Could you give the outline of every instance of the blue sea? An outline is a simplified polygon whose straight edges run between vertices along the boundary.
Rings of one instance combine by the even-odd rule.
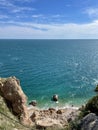
[[[97,94],[94,91],[95,87],[98,83],[98,40],[0,40],[0,77],[4,77],[15,76],[20,79],[22,88],[24,92],[27,96],[28,98],[28,102],[32,100],[37,100],[38,104],[38,106],[42,108],[53,107],[53,106],[57,107],[61,107],[74,105],[75,106],[79,106],[87,102],[89,98]],[[58,94],[59,96],[59,103],[57,104],[51,101],[51,98],[53,94]]]

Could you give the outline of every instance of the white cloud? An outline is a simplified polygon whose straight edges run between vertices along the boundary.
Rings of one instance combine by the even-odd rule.
[[[55,14],[55,15],[50,16],[53,18],[58,18],[65,17],[59,14]]]
[[[38,18],[42,17],[43,19],[44,15],[40,14],[36,14],[38,15],[34,14],[36,15],[32,15],[32,18]]]
[[[14,13],[17,13],[27,11],[34,11],[35,9],[34,8],[26,7],[15,7],[17,8],[13,7],[15,8],[11,11]]]
[[[85,13],[89,15],[91,17],[98,17],[98,8],[89,8],[85,10]]]
[[[14,4],[14,2],[18,2],[23,3],[28,2],[26,3],[35,2],[38,0],[13,0],[15,1],[11,0],[0,0],[0,5],[5,6],[5,7],[8,6],[13,6]]]
[[[89,39],[89,38],[91,39],[98,38],[98,20],[96,20],[91,23],[85,24],[76,24],[72,23],[66,24],[45,24],[29,23],[15,23],[11,25],[11,24],[4,26],[1,25],[3,24],[5,23],[0,24],[1,26],[0,27],[0,38],[25,38],[29,39],[30,38],[35,39],[33,38],[38,39]]]
[[[19,13],[23,12],[30,11],[30,12],[36,10],[35,8],[23,6],[22,7],[18,5],[14,5],[16,4],[12,1],[4,0],[0,0],[0,9],[2,9],[2,8],[11,13]],[[21,0],[17,1],[19,2]],[[23,1],[25,2],[27,0]],[[32,0],[30,0],[30,1],[31,1]]]

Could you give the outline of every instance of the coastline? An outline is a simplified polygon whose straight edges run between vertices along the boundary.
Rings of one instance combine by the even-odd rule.
[[[53,108],[57,110],[60,109],[64,109],[68,108],[71,109],[69,108],[74,109],[78,109],[83,105],[85,105],[87,101],[83,103],[80,104],[76,103],[78,104],[68,103],[60,102],[60,100],[57,101],[59,102],[52,101],[45,103],[44,101],[41,105],[39,101],[35,100],[30,100],[32,101],[27,101],[27,105],[28,109],[32,108],[30,109],[35,108],[37,108],[41,110],[46,110],[50,108]],[[37,103],[35,107],[31,105],[28,104],[33,101],[36,101]]]
[[[27,125],[29,129],[30,128],[34,128],[34,130],[44,130],[42,129],[51,130],[59,130],[69,128],[68,130],[70,130],[70,126],[72,128],[71,130],[75,127],[75,128],[80,127],[86,128],[86,129],[83,130],[89,130],[91,129],[87,129],[91,127],[95,127],[98,128],[98,123],[94,124],[94,126],[91,124],[93,123],[92,120],[94,121],[98,120],[98,116],[95,114],[98,114],[98,108],[96,104],[98,104],[98,95],[94,97],[90,100],[88,102],[85,106],[78,107],[74,106],[66,106],[66,105],[63,107],[55,107],[41,108],[36,106],[36,102],[36,101],[33,100],[32,103],[34,105],[34,101],[35,103],[35,106],[31,106],[27,106],[27,100],[26,96],[22,90],[20,85],[20,81],[15,77],[11,77],[7,78],[0,78],[0,96],[2,103],[0,104],[4,103],[3,107],[5,108],[4,110],[2,109],[2,113],[5,117],[4,111],[9,110],[9,112],[11,116],[11,119],[7,114],[7,118],[9,118],[13,121],[12,117],[13,115],[16,119],[17,118],[18,123],[21,124],[26,127]],[[86,123],[87,121],[89,122],[85,125],[85,121]],[[91,123],[90,125],[89,121],[90,119]],[[5,121],[2,121],[2,125],[4,122]],[[72,125],[71,123],[76,123]],[[88,128],[86,127],[86,125],[88,125]],[[2,105],[0,106],[2,107]],[[82,126],[81,124],[82,122]],[[75,130],[77,130],[76,128]]]
[[[75,113],[78,112],[79,112],[80,107],[68,106],[63,107],[59,107],[53,108],[54,107],[50,108],[52,107],[47,108],[43,108],[35,107],[30,105],[30,106],[27,107],[27,109],[30,117],[35,111],[36,113],[36,111],[40,113],[40,111],[44,111],[42,112],[47,111],[48,112],[52,110],[56,112],[60,111],[61,116],[62,114],[66,115],[66,118],[72,117],[70,115],[73,113],[77,114]]]
[[[82,99],[80,98],[69,98],[71,99],[67,98],[64,98],[62,99],[61,95],[57,94],[59,96],[58,101],[59,102],[56,102],[51,100],[52,96],[53,95],[48,96],[50,97],[42,100],[39,100],[39,99],[32,97],[31,100],[28,96],[27,99],[28,99],[27,102],[27,106],[30,106],[28,104],[34,100],[37,102],[37,107],[41,109],[44,109],[53,108],[57,109],[62,108],[60,109],[66,108],[75,107],[76,108],[80,108],[81,106],[86,104],[90,98],[91,98],[95,95],[92,96],[91,94],[91,96],[86,98],[87,99],[83,98]]]
[[[56,110],[63,109],[69,109],[78,110],[81,106],[80,107],[74,106],[68,106],[58,107],[60,106],[54,107],[48,107],[50,106],[46,107],[41,107],[29,105],[27,107],[28,110],[34,110],[32,109],[37,110],[49,110],[47,109],[52,108]]]

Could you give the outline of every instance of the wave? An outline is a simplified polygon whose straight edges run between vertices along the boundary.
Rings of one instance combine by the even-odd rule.
[[[46,106],[46,104],[42,107],[37,106],[39,107],[37,107],[36,108],[42,110],[46,110],[50,108],[54,108],[55,110],[64,109],[72,109],[77,110],[81,107],[80,106],[76,107],[78,106],[75,106],[67,104],[63,106],[54,106],[56,107],[52,106]],[[28,110],[29,110],[33,108],[35,108],[35,107],[34,107],[30,105],[28,106]]]
[[[98,79],[93,79],[94,83],[93,81],[93,84],[96,85],[98,84]]]

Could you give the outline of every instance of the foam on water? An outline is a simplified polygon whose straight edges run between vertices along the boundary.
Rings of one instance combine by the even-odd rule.
[[[98,83],[98,79],[92,79],[95,81],[93,82],[96,86]]]

